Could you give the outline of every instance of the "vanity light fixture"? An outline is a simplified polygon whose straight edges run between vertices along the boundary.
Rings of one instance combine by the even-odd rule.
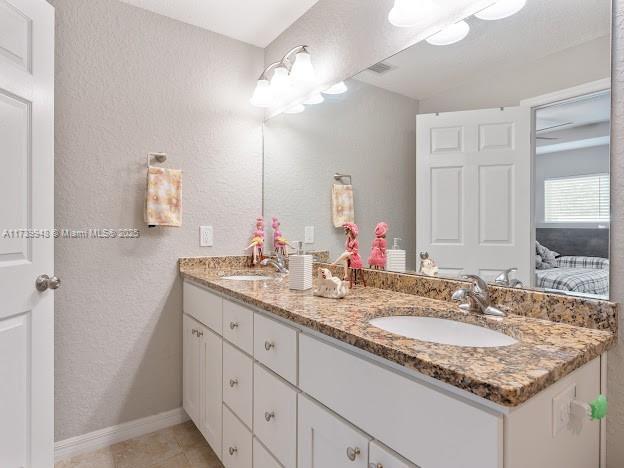
[[[526,0],[500,0],[475,14],[475,17],[484,20],[499,20],[510,16],[520,11],[526,4]]]
[[[315,92],[306,99],[303,103],[303,104],[308,105],[312,105],[319,104],[323,102],[324,102],[324,98],[320,92]]]
[[[303,83],[305,84],[313,82],[315,78],[315,72],[311,60],[311,56],[307,48],[303,47],[300,51],[296,53],[295,58],[290,73],[294,83]]]
[[[284,113],[289,114],[297,114],[302,112],[305,110],[305,106],[302,104],[297,104],[287,108],[284,112]]]
[[[463,20],[450,25],[425,40],[432,45],[438,45],[440,46],[454,44],[464,39],[468,34],[470,30],[470,25],[465,21]]]
[[[428,18],[431,12],[432,4],[431,0],[395,0],[393,8],[390,11],[388,15],[388,19],[391,24],[398,27],[412,27],[418,25]]]
[[[334,95],[341,94],[347,91],[348,89],[344,81],[341,81],[331,86],[322,92],[323,94]]]
[[[269,107],[284,101],[295,87],[300,86],[306,86],[314,82],[315,78],[315,74],[311,59],[310,53],[307,45],[300,45],[289,50],[280,61],[273,63],[266,67],[258,79],[253,95],[249,102],[253,105],[260,107]]]
[[[253,106],[260,107],[270,107],[273,101],[273,96],[269,80],[261,78],[257,82],[256,87],[252,96],[250,102]]]

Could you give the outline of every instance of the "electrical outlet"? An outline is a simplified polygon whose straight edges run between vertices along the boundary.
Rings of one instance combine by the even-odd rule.
[[[310,244],[314,243],[314,226],[306,226],[305,229],[304,243],[309,244]]]
[[[571,385],[555,396],[552,401],[553,415],[553,436],[555,436],[563,430],[569,425],[571,416],[571,402],[576,398],[576,389],[575,385]]]
[[[213,232],[213,226],[200,226],[200,247],[209,247],[213,246],[214,239]]]

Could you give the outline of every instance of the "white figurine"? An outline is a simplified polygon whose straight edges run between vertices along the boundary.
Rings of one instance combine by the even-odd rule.
[[[317,284],[317,288],[314,289],[313,294],[316,296],[338,299],[343,298],[347,295],[348,291],[347,283],[332,275],[329,269],[322,268],[318,272],[319,281]]]
[[[420,255],[421,262],[420,265],[419,273],[429,276],[437,276],[438,272],[438,267],[433,259],[432,260],[427,252],[421,252]]]

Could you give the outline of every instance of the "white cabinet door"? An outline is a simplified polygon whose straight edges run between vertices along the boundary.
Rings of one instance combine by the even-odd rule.
[[[54,275],[54,241],[51,231],[54,225],[54,9],[45,0],[0,0],[0,158],[2,165],[0,172],[0,287],[0,467],[51,467],[53,462],[54,422],[53,418],[54,352],[54,292],[49,290],[40,292],[35,289],[35,280],[40,274]],[[32,238],[27,230],[50,230],[47,237]]]
[[[297,449],[297,394],[295,390],[272,373],[256,363],[254,367],[254,407],[253,412],[254,416],[253,427],[254,433],[286,468],[296,467]]]
[[[298,438],[299,442],[298,468],[368,468],[368,454],[369,438],[365,435],[327,410],[303,395],[299,394]]]
[[[199,428],[200,425],[200,341],[197,334],[201,325],[188,315],[184,314],[183,317],[183,406],[188,415]]]
[[[428,251],[436,261],[442,275],[477,274],[491,281],[505,268],[518,267],[517,277],[528,285],[531,274],[532,249],[530,240],[531,212],[530,203],[531,167],[530,108],[519,107],[420,115],[417,117],[417,252]]]
[[[205,438],[221,460],[222,432],[222,338],[207,327],[200,325],[199,329],[201,378],[200,388],[201,414],[199,428]]]
[[[222,450],[223,456],[222,460],[225,468],[252,468],[252,450],[252,434],[236,416],[225,406],[223,408],[223,445]]]

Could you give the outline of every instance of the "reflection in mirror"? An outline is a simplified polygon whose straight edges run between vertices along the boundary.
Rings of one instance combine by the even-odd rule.
[[[388,223],[387,244],[390,250],[394,238],[400,238],[400,250],[406,250],[405,268],[417,272],[424,257],[428,272],[450,278],[472,273],[511,287],[529,287],[608,298],[610,59],[610,0],[530,0],[518,14],[499,21],[485,21],[474,17],[466,18],[471,30],[465,39],[449,46],[436,46],[423,41],[346,80],[346,92],[325,95],[322,103],[305,105],[303,113],[276,115],[264,123],[264,215],[280,217],[282,232],[290,241],[307,239],[307,250],[328,250],[335,259],[345,250],[342,223],[352,218],[359,227],[360,255],[365,263],[375,237],[375,226],[382,221]],[[388,269],[403,268],[395,255]],[[351,177],[333,178],[337,172]]]

